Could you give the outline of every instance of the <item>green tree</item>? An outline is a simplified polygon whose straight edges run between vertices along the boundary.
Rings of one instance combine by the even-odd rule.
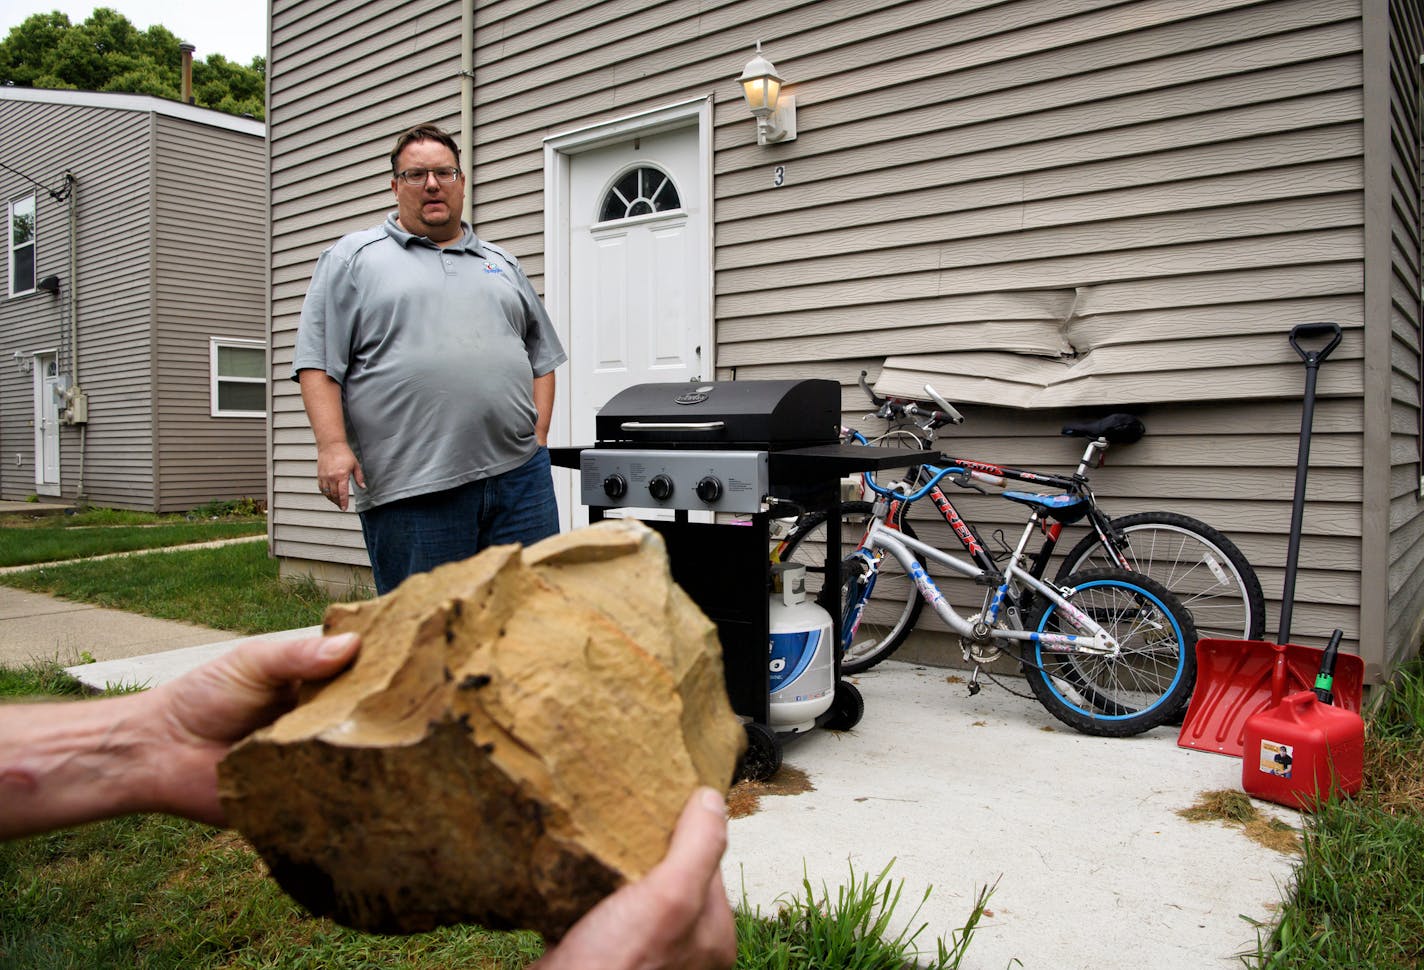
[[[82,24],[74,24],[60,11],[30,16],[0,41],[0,85],[144,94],[176,100],[181,96],[181,57],[178,37],[159,24],[140,32],[126,17],[111,8],[99,7]],[[265,116],[265,58],[255,57],[247,67],[228,60],[219,53],[193,63],[193,101],[199,106],[261,119]]]

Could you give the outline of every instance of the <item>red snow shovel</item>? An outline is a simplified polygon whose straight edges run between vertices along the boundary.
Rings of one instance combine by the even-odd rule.
[[[1316,688],[1319,683],[1332,690],[1334,705],[1358,713],[1362,701],[1364,665],[1360,656],[1289,643],[1290,628],[1304,507],[1305,489],[1318,366],[1341,341],[1341,329],[1336,323],[1311,323],[1294,326],[1288,340],[1306,364],[1306,377],[1298,461],[1278,638],[1276,643],[1250,640],[1204,639],[1197,642],[1197,681],[1178,738],[1178,746],[1242,757],[1248,717],[1279,703],[1284,695]],[[1323,349],[1304,350],[1298,340],[1330,337]]]

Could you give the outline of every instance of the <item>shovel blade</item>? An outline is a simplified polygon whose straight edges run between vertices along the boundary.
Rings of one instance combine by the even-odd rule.
[[[1276,705],[1285,695],[1313,688],[1325,652],[1321,648],[1247,640],[1201,639],[1196,646],[1198,669],[1197,681],[1177,741],[1182,747],[1240,757],[1244,748],[1246,721],[1254,714]],[[1339,653],[1334,674],[1334,706],[1358,713],[1362,704],[1364,664],[1359,655]]]

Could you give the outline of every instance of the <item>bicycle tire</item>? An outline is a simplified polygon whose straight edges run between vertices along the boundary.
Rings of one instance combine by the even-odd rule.
[[[892,655],[914,627],[923,609],[923,602],[914,583],[895,558],[887,553],[882,560],[872,595],[853,640],[842,656],[842,674],[854,674],[868,670]],[[824,580],[826,510],[817,510],[800,518],[782,546],[781,561],[805,563],[808,567],[806,587],[809,600],[819,596]],[[872,515],[872,503],[854,500],[841,505],[841,562],[858,547]],[[846,577],[842,576],[840,606],[842,621],[848,609]],[[902,523],[903,532],[914,539],[915,533],[908,523]]]
[[[1259,640],[1265,628],[1265,600],[1259,579],[1246,557],[1225,535],[1198,519],[1175,513],[1149,511],[1111,519],[1112,528],[1127,535],[1132,570],[1160,583],[1189,609],[1200,637]],[[1054,581],[1061,587],[1069,576],[1085,569],[1116,567],[1095,531],[1088,533],[1067,553]]]
[[[1186,706],[1196,681],[1196,633],[1190,612],[1161,584],[1138,574],[1115,568],[1088,570],[1070,577],[1063,585],[1071,590],[1068,599],[1073,606],[1091,616],[1116,638],[1121,648],[1117,658],[1047,651],[1032,642],[1025,649],[1028,682],[1034,694],[1052,715],[1082,733],[1106,737],[1124,737],[1139,734],[1173,720]],[[1078,633],[1078,629],[1062,618],[1062,611],[1055,602],[1039,602],[1027,628],[1039,632]]]

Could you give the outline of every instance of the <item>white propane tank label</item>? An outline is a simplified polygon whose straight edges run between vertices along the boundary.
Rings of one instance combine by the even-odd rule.
[[[829,708],[834,698],[834,678],[832,621],[829,613],[814,602],[804,602],[804,586],[799,600],[793,604],[784,603],[786,590],[770,599],[770,625],[769,667],[770,679],[769,726],[778,731],[804,731],[813,728],[815,719]],[[804,567],[800,575],[804,582]]]

